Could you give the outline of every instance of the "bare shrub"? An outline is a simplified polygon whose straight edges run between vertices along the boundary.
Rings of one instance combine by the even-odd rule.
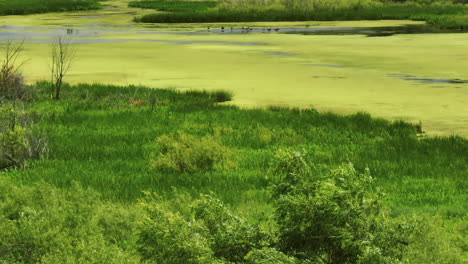
[[[6,99],[9,100],[21,100],[25,98],[28,94],[28,87],[24,83],[24,79],[20,69],[23,63],[17,63],[17,59],[23,48],[23,42],[19,42],[7,41],[3,49],[3,62],[0,71],[0,100]]]
[[[76,53],[76,48],[71,45],[71,39],[63,36],[58,37],[56,42],[52,44],[51,51],[51,80],[53,95],[54,99],[59,100],[61,91],[63,84],[63,79],[66,75],[71,67],[74,61]]]

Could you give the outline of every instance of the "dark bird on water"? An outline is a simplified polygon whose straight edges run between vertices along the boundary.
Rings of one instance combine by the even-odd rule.
[[[209,27],[208,25],[207,30],[210,31],[210,26]]]
[[[270,32],[271,30],[271,28],[266,29]]]
[[[224,27],[225,26],[221,27],[221,32],[224,32]]]
[[[277,33],[279,30],[279,28],[274,29]]]

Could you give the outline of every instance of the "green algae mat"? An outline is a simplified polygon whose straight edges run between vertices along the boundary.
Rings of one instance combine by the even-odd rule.
[[[231,103],[246,107],[262,107],[268,105],[285,105],[297,107],[313,107],[321,111],[332,111],[342,113],[365,111],[377,116],[392,119],[401,119],[413,122],[422,122],[423,128],[429,135],[452,134],[468,136],[468,48],[468,33],[400,34],[370,37],[366,32],[373,28],[390,27],[421,23],[410,21],[295,22],[276,23],[222,24],[159,24],[143,25],[132,23],[133,17],[150,11],[134,8],[128,8],[125,1],[107,1],[103,10],[56,14],[0,17],[0,35],[2,40],[10,38],[27,40],[22,56],[27,62],[22,70],[30,83],[49,77],[48,60],[51,43],[56,35],[65,34],[73,38],[78,50],[76,60],[66,80],[72,83],[94,82],[123,85],[140,84],[152,87],[188,90],[227,90],[234,93],[234,99]],[[288,30],[338,30],[336,34],[283,34]],[[343,34],[341,30],[362,29],[358,34]],[[252,31],[244,32],[241,27],[253,27]],[[280,28],[278,32],[266,29]]]

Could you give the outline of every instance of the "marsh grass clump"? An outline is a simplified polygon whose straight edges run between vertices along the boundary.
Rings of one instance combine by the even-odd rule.
[[[235,167],[236,161],[236,157],[229,148],[221,144],[218,140],[211,136],[199,137],[182,132],[178,132],[172,135],[165,135],[157,138],[158,151],[155,155],[156,157],[152,160],[151,165],[154,169],[165,171],[169,171],[181,173],[192,173],[205,170],[222,169],[230,169]]]
[[[179,12],[194,12],[203,11],[217,6],[219,2],[215,1],[182,1],[180,0],[176,1],[155,0],[151,1],[133,1],[129,2],[128,7],[134,7],[148,9],[155,9],[160,11]]]
[[[393,19],[409,19],[431,21],[430,25],[439,25],[444,28],[458,28],[462,25],[466,26],[466,21],[463,17],[467,12],[468,8],[462,4],[455,4],[449,1],[408,1],[403,3],[399,2],[370,0],[343,0],[335,1],[313,0],[259,1],[227,1],[214,8],[198,11],[186,11],[150,14],[135,19],[136,22],[151,23],[211,22],[243,22],[266,21],[326,21],[349,20],[370,20]]]
[[[43,0],[39,1],[35,0],[10,0],[6,1],[0,1],[0,15],[23,15],[41,13],[54,12],[77,11],[97,9],[101,8],[101,5],[95,0]]]

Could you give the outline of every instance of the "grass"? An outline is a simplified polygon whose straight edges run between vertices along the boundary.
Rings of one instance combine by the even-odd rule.
[[[23,15],[41,13],[54,12],[77,11],[97,9],[101,8],[101,5],[95,0],[43,0],[39,1],[35,0],[0,0],[0,15]]]
[[[384,5],[372,5],[367,7],[351,8],[327,8],[316,10],[279,8],[275,7],[248,7],[240,8],[227,5],[222,5],[217,8],[202,11],[198,10],[194,11],[184,11],[168,13],[161,13],[149,14],[135,18],[135,22],[152,23],[190,23],[195,22],[199,23],[206,22],[244,22],[267,21],[324,21],[359,20],[405,19],[411,19],[428,21],[429,24],[444,28],[448,28],[465,29],[468,25],[465,14],[468,10],[465,5],[456,5],[452,4],[434,5],[393,4],[388,4]]]
[[[27,104],[26,108],[41,117],[35,128],[49,136],[49,157],[31,162],[27,169],[2,172],[19,182],[28,184],[42,180],[62,188],[68,188],[76,181],[99,192],[104,199],[127,203],[141,197],[143,190],[154,191],[169,199],[182,194],[197,196],[201,193],[215,193],[226,202],[249,214],[263,214],[270,207],[267,188],[274,181],[267,173],[272,159],[277,149],[289,149],[305,151],[308,162],[314,163],[318,173],[325,168],[332,168],[344,162],[352,162],[360,172],[368,167],[379,186],[387,193],[386,202],[392,209],[394,214],[413,212],[437,213],[447,216],[464,216],[466,212],[466,177],[468,170],[468,140],[457,136],[428,138],[417,136],[416,127],[407,123],[376,119],[365,113],[343,116],[330,113],[319,113],[311,108],[303,110],[274,107],[266,109],[242,109],[232,106],[217,105],[216,102],[229,100],[231,95],[221,92],[181,92],[133,86],[127,87],[84,84],[65,88],[62,101],[52,101],[45,98],[34,103]],[[163,172],[150,167],[156,148],[156,138],[180,132],[202,138],[209,135],[226,146],[239,158],[236,169],[199,171],[191,173]]]
[[[215,6],[219,3],[215,1],[166,1],[133,1],[129,2],[128,7],[135,7],[147,9],[155,9],[160,11],[179,12],[195,12],[204,11]]]

